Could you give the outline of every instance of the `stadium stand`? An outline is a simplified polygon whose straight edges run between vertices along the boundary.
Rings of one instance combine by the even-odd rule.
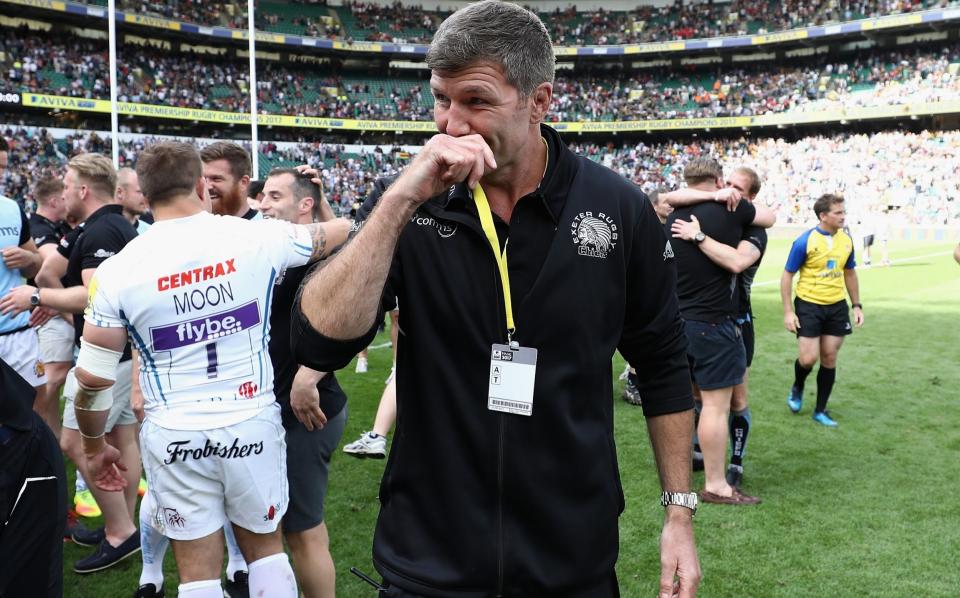
[[[952,44],[936,48],[918,47],[907,50],[862,51],[846,56],[779,64],[760,63],[742,67],[707,65],[678,72],[665,67],[627,72],[596,67],[557,76],[552,122],[604,121],[761,115],[793,111],[814,111],[838,107],[877,106],[960,99],[960,46]],[[434,103],[427,80],[393,72],[380,76],[344,70],[337,71],[328,65],[264,62],[258,78],[258,101],[264,113],[366,119],[429,120]],[[118,98],[122,101],[234,112],[249,112],[247,61],[220,54],[165,50],[153,47],[127,44],[120,48]],[[12,85],[22,92],[41,92],[65,96],[107,99],[109,93],[105,47],[67,34],[39,35],[3,28],[0,45],[5,57],[2,63]]]
[[[939,225],[960,223],[960,179],[956,175],[955,157],[960,151],[960,132],[930,132],[926,131],[810,136],[791,141],[773,137],[651,142],[628,142],[615,146],[593,143],[574,143],[571,148],[609,167],[648,191],[681,186],[683,166],[694,156],[710,154],[725,164],[741,164],[755,168],[765,182],[758,199],[778,209],[781,223],[809,222],[812,200],[829,191],[849,195],[853,212],[880,208],[894,210],[897,222],[904,225]],[[410,158],[415,148],[313,143],[267,142],[260,145],[261,171],[307,163],[321,171],[326,195],[341,212],[348,212],[369,192],[376,177],[395,175]],[[3,132],[11,140],[10,165],[3,185],[9,196],[29,201],[29,190],[37,177],[58,172],[72,155],[86,151],[109,152],[110,144],[104,133],[75,134],[58,139],[47,130],[26,127]],[[134,165],[137,154],[157,137],[127,135],[121,146],[121,164]],[[862,174],[857,178],[848,176],[853,170]]]
[[[801,1],[771,2],[767,0],[735,0],[729,3],[677,2],[660,6],[640,4],[632,11],[579,11],[574,7],[539,12],[557,45],[614,45],[773,32],[811,25],[821,25],[958,5],[955,0],[861,0],[857,2]],[[400,43],[429,43],[433,30],[449,12],[425,10],[422,6],[394,4],[390,5],[356,2],[329,8],[322,2],[288,2],[273,1],[257,3],[257,25],[261,30],[315,37],[369,41],[392,41]],[[118,9],[204,25],[243,28],[246,24],[246,3],[206,3],[172,0],[120,0]],[[105,0],[86,2],[98,6],[106,6]]]

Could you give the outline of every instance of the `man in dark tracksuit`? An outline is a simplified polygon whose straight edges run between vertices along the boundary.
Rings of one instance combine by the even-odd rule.
[[[535,15],[510,3],[485,1],[460,9],[439,28],[429,54],[439,131],[383,195],[352,241],[304,284],[292,322],[295,357],[305,366],[327,372],[343,367],[375,335],[381,292],[394,293],[404,310],[397,365],[398,424],[380,490],[381,509],[373,545],[374,564],[388,585],[387,596],[550,596],[602,598],[617,596],[618,515],[624,507],[614,446],[611,359],[617,349],[636,366],[663,489],[670,491],[663,534],[661,592],[672,594],[675,573],[679,575],[681,596],[692,596],[700,577],[691,524],[690,447],[693,418],[685,340],[675,292],[675,272],[661,225],[643,193],[617,174],[571,153],[555,131],[540,124],[552,100],[553,56],[548,34]],[[512,372],[536,370],[529,388],[520,391]],[[496,372],[506,354],[519,361],[501,380]],[[504,383],[516,391],[514,401],[498,399]],[[466,57],[450,51],[450,43],[465,51]]]
[[[33,410],[34,388],[0,359],[0,482],[0,564],[0,598],[63,596],[62,581],[63,534],[66,521],[66,477],[63,460],[57,439],[39,416]]]

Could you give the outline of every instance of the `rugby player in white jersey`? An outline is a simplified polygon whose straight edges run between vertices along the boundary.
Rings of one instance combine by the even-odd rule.
[[[284,270],[324,256],[346,239],[350,224],[344,220],[300,226],[278,221],[254,222],[205,212],[200,158],[191,145],[169,141],[148,147],[138,159],[137,174],[157,221],[149,232],[100,265],[92,282],[81,351],[78,358],[76,410],[92,482],[106,490],[121,490],[125,481],[118,470],[119,452],[102,439],[117,361],[128,334],[141,355],[140,386],[144,395],[146,419],[141,430],[142,451],[158,524],[173,543],[180,578],[179,595],[186,598],[221,597],[222,528],[224,517],[230,520],[249,567],[250,595],[286,598],[297,596],[294,576],[282,546],[278,526],[288,503],[283,427],[273,392],[273,373],[268,353],[270,302],[275,280]]]

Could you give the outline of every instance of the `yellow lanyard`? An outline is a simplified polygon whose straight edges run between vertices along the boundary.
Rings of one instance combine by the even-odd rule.
[[[476,204],[481,225],[492,250],[499,269],[500,277],[503,288],[503,293],[507,323],[508,341],[512,340],[512,335],[515,330],[512,308],[509,274],[507,265],[506,242],[502,254],[499,248],[499,240],[492,216],[492,212],[485,194],[478,183],[473,193]]]

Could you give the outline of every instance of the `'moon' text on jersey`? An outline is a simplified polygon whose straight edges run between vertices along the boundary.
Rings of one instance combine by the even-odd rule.
[[[99,327],[126,327],[135,348],[141,352],[140,380],[147,417],[161,427],[186,430],[224,427],[249,418],[274,401],[273,374],[268,349],[271,300],[275,280],[285,268],[307,264],[313,247],[305,229],[277,221],[256,222],[202,213],[190,217],[156,222],[148,232],[131,241],[123,251],[101,264],[89,288],[90,300],[85,320]]]
[[[799,298],[812,303],[827,305],[844,300],[845,294],[844,270],[856,268],[852,238],[841,230],[833,235],[817,227],[805,232],[794,241],[789,254],[785,268],[788,272],[795,273],[799,271],[796,293]]]

